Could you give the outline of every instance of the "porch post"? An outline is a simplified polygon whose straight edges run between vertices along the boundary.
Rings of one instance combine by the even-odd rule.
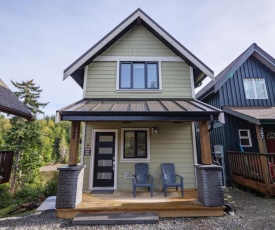
[[[256,129],[257,139],[258,140],[259,152],[262,153],[266,154],[267,152],[267,150],[265,138],[263,132],[262,135],[263,135],[261,138],[261,127],[259,125],[255,125]]]
[[[209,136],[208,125],[207,121],[201,121],[199,122],[200,136],[200,142],[201,150],[202,164],[207,165],[211,165],[212,163],[212,158],[211,151],[210,140]]]
[[[269,164],[267,158],[264,154],[268,154],[267,153],[267,150],[265,138],[263,131],[259,125],[255,125],[259,149],[260,154],[263,154],[263,155],[260,156],[261,167],[263,175],[263,179],[265,183],[266,193],[267,191],[267,193],[271,191],[271,187],[269,169]]]
[[[69,166],[73,166],[77,165],[78,161],[79,142],[80,134],[80,121],[72,121],[71,128],[70,143],[69,156],[69,160],[68,162]]]

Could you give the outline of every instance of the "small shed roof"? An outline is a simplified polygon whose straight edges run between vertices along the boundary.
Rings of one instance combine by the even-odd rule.
[[[83,99],[64,108],[57,111],[57,116],[62,120],[71,120],[94,121],[180,121],[211,120],[210,115],[214,119],[218,120],[218,117],[222,111],[216,108],[194,99],[150,99],[152,98],[144,99],[119,99],[121,98],[112,99],[108,98],[102,99],[93,98],[95,99]]]
[[[14,115],[18,116],[23,117],[29,120],[30,119],[33,117],[31,113],[28,109],[17,97],[6,85],[0,78],[0,111],[5,113]]]
[[[225,112],[238,117],[242,119],[246,120],[252,123],[260,125],[262,124],[266,124],[275,123],[275,107],[224,107],[224,112]]]

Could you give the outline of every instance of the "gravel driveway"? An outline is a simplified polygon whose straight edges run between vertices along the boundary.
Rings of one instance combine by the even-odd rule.
[[[271,230],[275,230],[275,199],[270,199],[262,198],[244,191],[236,189],[230,189],[230,195],[232,195],[237,205],[237,212],[233,215],[226,215],[222,217],[194,218],[160,218],[159,224],[147,225],[131,225],[93,226],[71,226],[71,220],[61,219],[56,218],[54,211],[49,211],[39,214],[34,214],[29,216],[0,219],[0,229],[68,229],[125,229],[129,230],[131,229],[135,230],[142,229],[188,229],[235,229],[233,230],[244,229],[263,230],[261,229]]]

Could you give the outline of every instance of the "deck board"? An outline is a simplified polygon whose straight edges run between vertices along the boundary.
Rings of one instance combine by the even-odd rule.
[[[136,198],[133,198],[132,192],[128,191],[115,191],[114,194],[91,194],[83,193],[82,201],[75,209],[57,209],[57,216],[61,218],[74,218],[79,213],[128,213],[134,212],[137,213],[155,213],[162,217],[180,217],[203,216],[223,216],[223,207],[204,207],[198,200],[197,190],[185,190],[185,196],[181,197],[180,191],[168,191],[168,196],[164,197],[162,192],[158,191],[154,191],[154,197],[151,198],[149,192],[139,191]]]

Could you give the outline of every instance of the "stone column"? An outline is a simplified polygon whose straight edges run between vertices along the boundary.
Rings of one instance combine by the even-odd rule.
[[[197,181],[198,197],[200,202],[205,206],[219,207],[224,205],[223,186],[222,172],[222,168],[221,166],[213,165],[195,165],[197,174]]]
[[[59,172],[57,191],[56,202],[56,208],[58,209],[71,208],[75,208],[82,200],[83,181],[84,171],[85,166],[81,165],[76,165],[78,166],[67,166],[58,168]]]

